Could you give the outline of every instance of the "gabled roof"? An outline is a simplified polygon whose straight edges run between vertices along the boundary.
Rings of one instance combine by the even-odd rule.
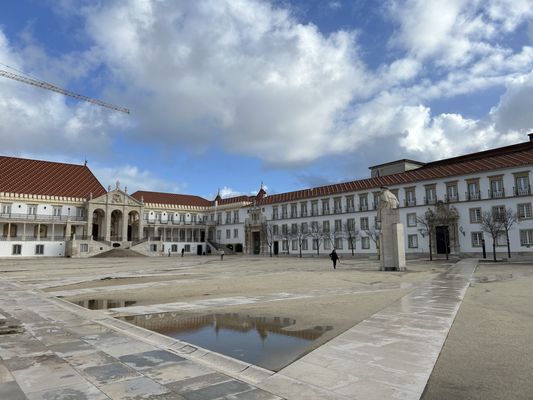
[[[159,192],[143,191],[137,191],[131,195],[131,196],[140,201],[142,199],[146,203],[158,204],[177,205],[191,206],[198,207],[208,207],[212,205],[212,202],[199,196],[190,195],[182,194],[176,194]]]
[[[106,193],[105,189],[100,183],[87,166],[37,160],[0,156],[0,192],[41,195],[59,196],[77,198],[89,198],[91,193],[93,197],[97,197]]]
[[[388,186],[404,184],[411,184],[417,182],[462,175],[472,174],[492,170],[533,164],[533,142],[526,142],[518,144],[441,160],[428,163],[417,169],[385,176],[365,179],[290,192],[270,195],[262,200],[261,204],[267,204],[296,201],[302,199],[338,194],[355,191],[378,189],[383,186]]]

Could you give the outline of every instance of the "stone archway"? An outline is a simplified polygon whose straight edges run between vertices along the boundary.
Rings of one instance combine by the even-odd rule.
[[[135,211],[130,211],[128,214],[128,221],[126,239],[128,241],[135,241],[140,239],[139,236],[139,232],[140,216],[139,212]]]
[[[105,214],[104,210],[100,209],[96,209],[93,213],[92,218],[92,230],[91,234],[94,240],[105,240]]]
[[[110,241],[123,241],[124,232],[122,232],[123,228],[123,215],[122,211],[118,210],[114,210],[111,212],[110,225]]]

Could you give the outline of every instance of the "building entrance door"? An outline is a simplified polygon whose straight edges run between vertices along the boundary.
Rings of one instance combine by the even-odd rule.
[[[202,252],[203,248],[202,245],[197,245],[197,255],[202,255],[203,251]]]
[[[260,254],[261,243],[260,240],[260,232],[253,232],[252,235],[253,253],[254,254]]]
[[[437,226],[436,229],[436,240],[437,254],[449,254],[450,250],[449,232],[448,227],[449,226]]]
[[[279,253],[279,243],[278,241],[274,241],[273,244],[273,251],[274,255],[278,255]]]
[[[95,224],[93,224],[92,231],[92,235],[94,240],[98,240],[99,236],[99,226]]]

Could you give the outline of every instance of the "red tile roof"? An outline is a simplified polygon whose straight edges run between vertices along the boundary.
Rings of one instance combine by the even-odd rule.
[[[262,204],[296,201],[302,199],[317,197],[355,191],[378,189],[383,186],[389,186],[403,184],[410,184],[420,181],[432,180],[461,175],[471,174],[498,169],[533,164],[533,141],[465,155],[448,159],[431,162],[417,169],[390,175],[353,181],[297,191],[271,195],[264,198]]]
[[[60,196],[78,198],[89,198],[91,192],[94,198],[106,193],[105,189],[100,183],[87,166],[46,161],[25,159],[12,157],[0,156],[0,192],[40,195]]]
[[[207,207],[212,205],[212,202],[201,197],[192,195],[178,194],[167,193],[146,191],[138,191],[130,195],[139,201],[142,199],[146,203],[158,204],[177,205],[181,205],[199,207]]]

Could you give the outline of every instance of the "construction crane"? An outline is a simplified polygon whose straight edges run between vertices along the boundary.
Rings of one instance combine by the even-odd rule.
[[[125,113],[130,114],[130,110],[124,107],[118,106],[96,99],[91,98],[62,88],[50,83],[20,75],[0,69],[0,76],[15,80],[31,85],[55,92],[80,100],[84,101],[104,107],[117,111]]]

